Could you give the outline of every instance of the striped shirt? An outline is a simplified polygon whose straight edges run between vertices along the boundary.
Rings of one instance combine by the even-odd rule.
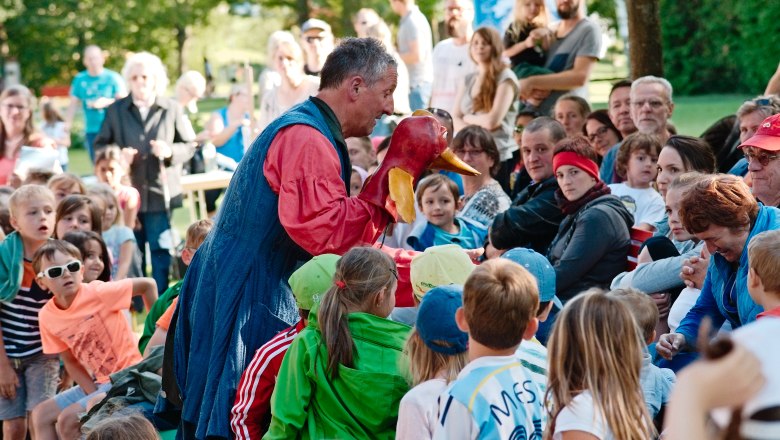
[[[254,356],[242,375],[237,391],[234,405],[231,411],[231,428],[237,440],[260,439],[266,432],[270,423],[270,401],[283,358],[294,339],[304,328],[303,319],[298,324],[282,331],[256,351]]]
[[[530,377],[537,385],[544,394],[546,391],[548,363],[547,352],[547,348],[540,343],[536,338],[529,340],[523,340],[516,351],[516,355],[519,359],[521,364],[527,369]]]
[[[6,353],[9,358],[23,358],[42,352],[42,346],[38,320],[38,314],[40,310],[52,297],[50,293],[42,289],[35,281],[35,276],[31,263],[25,259],[22,284],[18,293],[10,302],[0,302],[0,323],[2,327],[3,343],[5,347]]]

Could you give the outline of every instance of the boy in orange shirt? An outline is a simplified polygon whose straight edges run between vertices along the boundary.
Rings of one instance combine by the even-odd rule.
[[[42,246],[36,253],[33,260],[33,268],[37,273],[37,281],[45,288],[52,292],[54,296],[39,312],[40,330],[44,353],[59,354],[68,372],[78,385],[40,404],[33,410],[32,419],[37,439],[76,439],[81,437],[79,414],[85,411],[88,399],[99,392],[104,392],[110,388],[109,375],[142,361],[136,346],[136,340],[122,311],[129,309],[132,296],[143,295],[147,308],[157,299],[157,286],[152,278],[135,278],[112,282],[96,281],[82,285],[83,267],[79,250],[69,243],[58,240],[51,240]]]

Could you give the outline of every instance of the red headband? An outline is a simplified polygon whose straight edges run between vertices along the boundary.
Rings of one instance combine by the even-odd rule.
[[[581,169],[597,180],[600,180],[598,165],[590,159],[577,153],[569,151],[561,152],[555,155],[553,159],[553,164],[554,172],[556,172],[559,167],[563,165],[567,165],[574,166]]]

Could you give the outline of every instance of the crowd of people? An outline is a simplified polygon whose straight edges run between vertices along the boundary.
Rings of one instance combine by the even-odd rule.
[[[354,16],[355,37],[336,41],[329,23],[312,17],[294,32],[274,31],[267,46],[269,66],[259,77],[256,91],[251,80],[232,85],[225,107],[213,112],[199,134],[189,120],[207,84],[198,72],[185,72],[171,89],[161,58],[145,51],[128,55],[121,73],[106,70],[103,50],[88,45],[63,117],[50,99],[40,100],[41,129],[36,129],[33,94],[25,86],[9,86],[0,95],[0,327],[0,418],[5,439],[152,439],[174,429],[182,439],[336,438],[705,439],[722,430],[746,438],[777,438],[779,427],[780,279],[775,271],[780,257],[780,96],[766,93],[749,100],[698,137],[678,134],[672,122],[673,86],[663,77],[647,76],[614,82],[606,110],[594,110],[586,92],[590,73],[602,52],[600,31],[576,0],[556,0],[558,21],[553,24],[542,0],[516,0],[513,23],[504,31],[474,25],[474,5],[468,0],[444,1],[447,38],[433,44],[430,24],[412,0],[389,0],[400,21],[395,37],[376,11],[361,8]],[[192,156],[216,149],[218,166],[235,173],[227,190],[208,191],[205,202],[209,218],[190,224],[180,246],[170,216],[183,202],[180,177],[196,170]],[[79,110],[84,113],[84,139],[95,176],[68,173],[69,133]],[[184,278],[172,279],[174,257],[187,268]],[[133,333],[133,316],[146,310],[145,323]]]

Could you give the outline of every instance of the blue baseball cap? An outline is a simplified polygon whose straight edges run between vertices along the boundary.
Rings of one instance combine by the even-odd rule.
[[[562,309],[562,304],[556,296],[556,274],[554,269],[546,257],[531,249],[525,248],[514,248],[504,253],[502,257],[514,262],[522,266],[532,274],[536,279],[539,292],[539,298],[540,302],[552,302]]]
[[[417,332],[427,347],[438,353],[453,355],[466,352],[468,344],[468,334],[460,330],[457,325],[455,319],[456,310],[462,306],[463,287],[459,285],[448,285],[435,287],[427,292],[419,305],[416,323]],[[442,341],[448,345],[438,344],[433,341]]]

